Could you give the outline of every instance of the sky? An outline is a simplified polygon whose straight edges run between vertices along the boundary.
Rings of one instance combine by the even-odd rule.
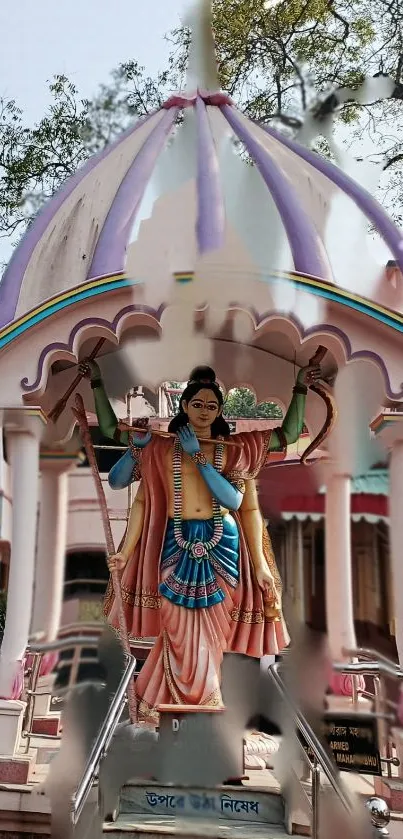
[[[26,124],[32,124],[41,119],[49,102],[48,83],[55,74],[65,74],[77,87],[82,98],[91,98],[101,83],[107,83],[111,69],[126,60],[137,59],[151,76],[165,67],[169,51],[164,35],[179,24],[181,16],[192,0],[136,0],[60,0],[39,0],[35,3],[30,0],[0,0],[0,30],[3,34],[0,55],[0,96],[14,99],[24,112]],[[7,260],[11,254],[11,246],[4,240],[0,242],[0,261]],[[384,249],[381,245],[381,260],[385,259]]]
[[[83,98],[90,97],[102,82],[107,82],[110,70],[121,62],[135,58],[152,74],[165,66],[169,46],[163,39],[165,34],[178,24],[187,0],[113,0],[36,0],[2,0],[0,7],[0,30],[3,34],[0,55],[0,96],[15,99],[23,109],[29,123],[41,118],[48,102],[47,83],[55,74],[66,74],[78,88]]]
[[[50,80],[57,74],[64,74],[78,87],[80,98],[91,98],[101,84],[108,82],[110,71],[124,61],[135,59],[152,75],[165,67],[170,49],[163,36],[177,26],[190,0],[113,0],[39,0],[35,3],[30,0],[0,0],[0,30],[3,34],[0,55],[0,96],[6,99],[14,99],[24,113],[24,122],[31,125],[40,120],[51,100],[48,89]],[[12,254],[11,240],[1,239],[0,244],[0,262],[6,262]]]

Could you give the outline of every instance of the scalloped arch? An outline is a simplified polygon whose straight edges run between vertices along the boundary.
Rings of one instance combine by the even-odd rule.
[[[24,395],[43,394],[51,365],[57,360],[70,360],[78,362],[78,354],[81,346],[92,336],[99,338],[102,334],[117,346],[127,330],[137,326],[146,326],[159,335],[161,330],[161,316],[166,306],[162,306],[157,310],[144,306],[136,306],[132,304],[121,309],[116,315],[112,322],[100,317],[87,317],[77,323],[72,329],[67,342],[53,342],[44,347],[38,360],[36,378],[31,384],[25,377],[20,382]],[[396,392],[392,390],[388,371],[384,361],[378,354],[370,350],[362,350],[353,352],[348,335],[338,327],[324,323],[305,330],[301,323],[292,315],[281,315],[269,312],[259,317],[252,311],[248,311],[255,325],[254,344],[249,343],[244,345],[267,352],[264,347],[259,347],[259,339],[267,332],[279,331],[290,339],[292,346],[302,348],[310,344],[323,344],[327,346],[339,367],[355,359],[367,359],[372,361],[382,372],[387,398],[397,401],[403,398],[403,382],[400,390]],[[238,383],[225,382],[227,391]],[[232,307],[232,311],[241,310],[241,307]],[[276,330],[276,325],[282,329]]]
[[[131,305],[120,310],[112,322],[110,322],[104,318],[94,317],[85,318],[73,327],[67,343],[59,342],[52,342],[43,349],[38,360],[36,380],[30,384],[25,376],[20,383],[25,394],[34,394],[42,395],[45,389],[49,371],[53,363],[58,360],[69,360],[78,363],[78,354],[82,345],[93,337],[99,338],[104,337],[109,340],[117,346],[126,331],[135,326],[147,326],[156,333],[161,332],[160,320],[163,309],[154,310],[143,307],[137,309]]]

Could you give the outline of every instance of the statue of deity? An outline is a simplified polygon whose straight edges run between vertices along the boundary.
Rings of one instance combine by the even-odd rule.
[[[179,412],[171,421],[168,429],[175,437],[164,437],[148,432],[143,435],[122,431],[103,386],[100,370],[96,362],[84,362],[79,370],[90,378],[100,430],[104,436],[129,448],[109,473],[109,485],[118,490],[139,481],[125,535],[118,553],[108,558],[109,569],[120,569],[122,593],[129,635],[136,638],[155,638],[154,645],[136,681],[139,719],[157,721],[159,704],[221,706],[220,671],[224,652],[235,652],[258,658],[280,653],[290,642],[281,607],[281,583],[269,537],[259,506],[256,479],[261,469],[273,459],[285,456],[288,444],[296,442],[303,429],[307,386],[320,379],[320,366],[312,365],[299,371],[289,409],[278,429],[231,434],[223,415],[224,397],[211,367],[195,368],[180,399]],[[119,626],[111,580],[105,598],[105,614],[112,627]]]

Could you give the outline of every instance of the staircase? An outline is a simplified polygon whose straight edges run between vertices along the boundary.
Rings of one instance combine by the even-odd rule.
[[[146,785],[140,782],[127,784],[123,789],[120,800],[120,811],[115,821],[104,824],[104,835],[114,835],[158,837],[163,836],[197,837],[204,836],[221,838],[230,836],[234,839],[278,839],[287,835],[284,825],[285,816],[283,799],[278,792],[252,788],[244,785],[205,789],[163,786],[151,782]]]

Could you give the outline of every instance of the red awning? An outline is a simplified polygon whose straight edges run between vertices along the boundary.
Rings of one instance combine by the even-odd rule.
[[[285,497],[281,504],[281,510],[283,518],[289,518],[293,515],[302,518],[313,516],[316,517],[322,517],[325,512],[325,494],[317,494],[310,496],[298,495]],[[388,503],[388,497],[384,495],[366,494],[351,494],[351,514],[353,518],[380,519],[387,519],[389,516]]]

